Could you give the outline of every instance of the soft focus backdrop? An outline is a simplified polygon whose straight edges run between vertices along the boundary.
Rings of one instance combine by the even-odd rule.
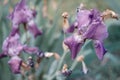
[[[36,46],[40,48],[40,49],[44,51],[55,52],[59,53],[61,56],[63,51],[62,46],[63,37],[62,28],[62,23],[63,19],[60,15],[66,10],[69,14],[69,19],[70,23],[74,21],[75,17],[76,9],[80,4],[81,2],[86,4],[86,6],[88,9],[92,8],[96,8],[100,10],[102,12],[107,9],[110,9],[114,11],[120,16],[120,0],[28,0],[28,6],[33,9],[37,10],[37,15],[35,20],[37,24],[43,31],[43,35],[38,37],[35,39],[33,39],[33,36],[29,35],[30,36],[30,40],[28,43],[28,45]],[[85,48],[84,52],[90,54],[85,57],[85,62],[89,70],[88,74],[84,75],[81,70],[81,64],[78,64],[71,75],[66,79],[69,80],[120,80],[120,20],[115,20],[111,19],[106,21],[105,22],[105,23],[108,29],[109,35],[109,37],[104,41],[104,45],[105,47],[108,51],[103,60],[104,61],[99,61],[94,51],[93,46],[91,41]],[[7,17],[12,10],[15,5],[19,0],[0,0],[0,52],[2,52],[2,46],[3,42],[7,36],[8,36],[11,29],[11,22]],[[13,74],[9,69],[7,62],[10,58],[3,58],[5,59],[0,59],[0,80],[27,80],[26,77],[19,74],[17,75]],[[47,71],[50,71],[50,67],[49,67],[52,63],[53,62],[53,58],[49,59],[44,59],[40,65],[39,69],[36,71],[32,71],[32,73],[35,73],[35,80],[44,80],[45,74],[50,73]],[[25,35],[24,30],[25,29],[21,28],[21,41],[25,42]],[[68,63],[69,66],[71,66],[70,54],[69,53],[66,57],[65,63]],[[29,55],[25,54],[22,54],[21,57],[26,61]],[[56,66],[52,66],[53,69]],[[29,75],[26,72],[26,76]]]

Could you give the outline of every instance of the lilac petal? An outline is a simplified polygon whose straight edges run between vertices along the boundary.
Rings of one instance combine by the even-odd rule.
[[[3,43],[2,49],[4,53],[5,54],[11,56],[15,56],[20,54],[20,53],[23,49],[23,45],[20,43],[19,38],[20,38],[18,34],[13,35],[15,36],[11,36],[7,37],[7,38]]]
[[[103,57],[107,51],[105,49],[102,43],[103,42],[101,42],[98,40],[94,40],[95,51],[98,58],[101,60],[103,59]]]
[[[97,20],[102,21],[101,14],[97,9],[92,9],[91,12],[92,13],[88,16],[93,20]]]
[[[103,22],[99,24],[94,35],[93,34],[93,39],[102,41],[109,36],[108,35],[107,29],[104,23]]]
[[[14,74],[19,74],[20,72],[20,68],[22,61],[18,56],[15,56],[11,58],[8,62],[9,65],[11,70]]]
[[[24,49],[23,50],[28,53],[30,54],[34,54],[41,58],[45,57],[44,56],[44,53],[42,51],[35,47],[32,47],[24,46]]]
[[[101,24],[98,22],[92,22],[92,24],[90,24],[85,32],[84,31],[83,37],[89,39],[93,37],[93,35],[95,35],[97,27]]]
[[[24,7],[25,7],[26,3],[26,0],[22,0],[17,4],[16,9],[19,10]]]
[[[36,12],[28,8],[28,6],[26,4],[26,0],[21,0],[20,3],[19,3],[15,6],[14,10],[9,16],[10,20],[12,20],[13,26],[15,24],[16,25],[17,24],[18,25],[22,23],[26,23],[35,17],[36,13]],[[22,16],[22,17],[21,18],[21,16]]]
[[[80,35],[73,35],[75,36],[71,36],[65,39],[64,42],[68,47],[70,49],[71,53],[71,58],[74,59],[75,59],[77,55],[80,50],[83,43],[81,40],[82,39],[78,36]]]
[[[32,47],[24,46],[23,50],[26,52],[30,54],[34,54],[38,52],[39,51],[38,48],[34,47]]]
[[[18,25],[13,25],[11,32],[10,31],[10,36],[14,36],[15,34],[19,34],[19,29]]]
[[[33,20],[32,20],[28,23],[27,27],[28,25],[28,29],[32,34],[33,32],[34,37],[38,37],[37,36],[42,34],[42,31],[38,29],[38,28]]]
[[[91,19],[89,16],[91,13],[89,10],[81,9],[83,10],[80,9],[78,10],[77,11],[77,18],[78,26],[79,28],[84,25],[85,26],[86,26],[90,23]]]

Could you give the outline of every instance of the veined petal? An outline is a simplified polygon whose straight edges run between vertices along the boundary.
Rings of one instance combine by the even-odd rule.
[[[94,40],[95,51],[98,58],[98,59],[102,60],[103,58],[103,57],[107,51],[105,49],[102,43],[103,42],[101,42],[98,40]]]
[[[20,67],[22,62],[21,58],[20,58],[17,56],[13,56],[8,62],[9,65],[11,70],[14,74],[19,74],[20,72]]]
[[[71,36],[65,39],[64,42],[68,47],[70,49],[71,53],[71,58],[74,59],[75,59],[77,55],[80,50],[83,43],[81,37],[78,35],[74,35],[72,36]]]
[[[42,31],[39,29],[38,28],[34,21],[32,19],[27,25],[28,29],[32,34],[33,32],[34,37],[38,37],[37,36],[42,34]]]

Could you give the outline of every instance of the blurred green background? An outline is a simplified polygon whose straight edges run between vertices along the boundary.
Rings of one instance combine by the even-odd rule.
[[[43,35],[34,39],[29,33],[30,39],[28,43],[28,45],[32,46],[36,46],[40,48],[41,50],[45,51],[54,52],[58,52],[61,56],[63,52],[62,45],[63,37],[62,28],[62,24],[63,20],[61,16],[61,14],[66,10],[69,14],[69,20],[71,24],[75,19],[76,9],[80,4],[81,2],[86,4],[87,9],[95,8],[99,9],[102,12],[107,9],[110,9],[114,11],[119,15],[120,15],[120,0],[28,0],[28,6],[37,10],[37,15],[35,19],[36,22],[39,27],[39,28],[43,30]],[[81,63],[78,64],[71,75],[65,80],[120,80],[120,20],[115,20],[112,19],[105,21],[105,23],[108,29],[109,35],[109,37],[104,41],[104,45],[105,47],[108,51],[103,60],[104,61],[99,61],[94,51],[94,50],[91,40],[90,43],[86,45],[83,51],[83,53],[90,54],[85,57],[85,62],[89,70],[88,74],[84,75],[81,70]],[[8,36],[11,29],[11,21],[6,18],[13,9],[15,5],[19,0],[0,0],[0,52],[2,52],[2,46],[3,42],[7,36]],[[30,75],[26,73],[26,77],[19,74],[17,75],[13,74],[9,69],[7,62],[10,58],[3,58],[5,59],[0,59],[0,80],[31,80],[26,78],[27,75]],[[45,75],[51,73],[49,72],[51,68],[53,68],[56,66],[52,66],[50,69],[50,64],[51,64],[55,61],[52,57],[51,59],[44,59],[40,65],[39,69],[37,71],[33,71],[31,72],[35,74],[35,79],[33,80],[44,80]],[[23,42],[26,40],[24,30],[21,26],[21,41]],[[65,59],[64,63],[68,63],[69,67],[71,66],[70,54],[68,54]],[[21,57],[26,61],[29,55],[25,54],[22,54]],[[56,64],[57,66],[57,63],[53,63]]]

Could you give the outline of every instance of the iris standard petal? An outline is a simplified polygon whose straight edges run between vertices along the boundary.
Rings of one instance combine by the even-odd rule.
[[[91,19],[89,16],[91,13],[89,10],[81,9],[83,10],[79,9],[77,12],[77,19],[76,19],[78,23],[78,28],[79,28],[84,25],[85,26],[86,26],[90,23]]]
[[[107,51],[105,49],[102,43],[103,42],[101,42],[98,40],[94,40],[94,45],[96,54],[98,58],[98,59],[102,60],[103,58],[103,57]]]

